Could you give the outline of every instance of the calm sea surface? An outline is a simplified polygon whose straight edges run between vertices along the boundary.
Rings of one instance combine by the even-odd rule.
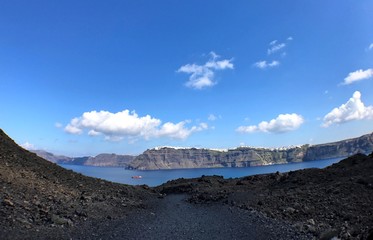
[[[103,179],[115,182],[133,185],[138,185],[145,184],[151,186],[157,186],[170,180],[181,178],[193,178],[200,177],[203,175],[219,175],[225,178],[234,178],[258,174],[271,173],[278,171],[281,172],[285,172],[309,168],[323,168],[338,162],[342,158],[333,158],[335,159],[320,160],[307,162],[276,165],[239,168],[213,168],[191,169],[158,170],[146,171],[129,170],[119,167],[104,167],[82,166],[77,165],[59,164],[64,168],[73,170],[84,175]],[[142,176],[142,179],[133,179],[132,176],[136,176],[138,175]]]

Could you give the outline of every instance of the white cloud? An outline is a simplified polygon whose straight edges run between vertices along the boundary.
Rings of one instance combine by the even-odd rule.
[[[372,50],[373,48],[373,43],[371,43],[368,48],[368,50]]]
[[[277,118],[273,119],[268,122],[267,121],[263,121],[257,125],[245,126],[241,126],[236,129],[237,132],[244,133],[262,132],[277,133],[282,133],[292,131],[297,129],[303,124],[304,120],[302,116],[294,113],[292,114],[280,114]]]
[[[233,69],[234,66],[231,59],[217,60],[221,57],[214,52],[210,52],[211,57],[210,60],[203,65],[191,64],[187,64],[180,67],[176,72],[181,72],[191,74],[188,81],[187,80],[186,86],[196,89],[202,89],[207,87],[211,87],[217,83],[214,80],[215,70]]]
[[[208,117],[209,122],[210,121],[214,121],[218,119],[217,118],[214,114],[210,114]]]
[[[82,129],[78,127],[80,125],[80,121],[79,118],[76,118],[72,119],[70,123],[64,128],[65,132],[67,132],[71,134],[80,134],[84,131]]]
[[[219,119],[222,119],[222,116],[221,115],[217,115],[211,114],[208,116],[208,120],[211,121],[215,121]]]
[[[267,50],[267,54],[269,55],[279,52],[280,56],[285,57],[286,55],[285,47],[288,45],[285,43],[278,42],[278,40],[274,40],[269,43],[269,47]],[[256,67],[262,69],[270,68],[275,67],[280,65],[280,62],[276,60],[274,60],[271,62],[264,60],[263,61],[259,61],[253,64]],[[292,41],[293,39],[290,35],[287,39],[287,41]]]
[[[26,142],[20,145],[20,146],[25,149],[28,150],[35,150],[35,146],[32,144],[28,142]]]
[[[56,122],[55,125],[56,128],[62,128],[63,126],[64,125],[59,122]]]
[[[264,61],[261,61],[254,63],[254,66],[258,68],[263,69],[275,67],[279,65],[281,63],[278,61],[274,61],[270,62]]]
[[[101,135],[101,133],[96,131],[92,129],[90,131],[89,129],[88,135],[91,136],[96,136]]]
[[[328,127],[334,124],[338,124],[347,122],[355,120],[373,119],[373,106],[365,106],[361,99],[361,92],[357,91],[353,93],[353,97],[348,100],[345,104],[343,104],[339,107],[335,108],[324,117],[322,127]]]
[[[121,136],[106,136],[103,138],[107,141],[114,142],[118,142],[123,140],[125,138]],[[129,143],[131,143],[131,144],[137,141],[134,138],[130,137],[129,139]],[[93,136],[95,135],[90,135]]]
[[[206,123],[201,123],[197,126],[194,126],[188,129],[184,126],[190,121],[183,121],[176,124],[169,122],[166,123],[162,125],[161,129],[156,132],[155,136],[160,137],[169,137],[177,139],[186,139],[191,133],[200,131],[205,130],[209,127]]]
[[[270,42],[269,45],[271,45],[271,46],[276,44],[277,42],[277,40],[274,40]]]
[[[286,47],[286,44],[284,43],[278,43],[273,44],[270,44],[270,48],[267,50],[267,54],[269,55],[274,53]],[[271,43],[273,43],[272,41]]]
[[[68,125],[64,129],[67,133],[74,134],[82,134],[84,130],[88,130],[88,136],[94,136],[103,135],[106,140],[115,141],[119,141],[125,138],[134,139],[142,138],[146,139],[162,137],[167,137],[177,139],[184,139],[188,137],[193,133],[207,129],[208,125],[205,123],[201,123],[197,126],[186,127],[191,121],[184,121],[177,123],[166,122],[163,125],[161,120],[154,118],[148,115],[140,117],[133,111],[125,110],[121,112],[113,113],[106,111],[98,111],[85,112],[82,116],[72,119]]]
[[[353,83],[359,81],[373,77],[373,70],[371,67],[370,69],[364,70],[361,69],[354,72],[349,73],[347,77],[344,80],[343,85],[348,85]]]

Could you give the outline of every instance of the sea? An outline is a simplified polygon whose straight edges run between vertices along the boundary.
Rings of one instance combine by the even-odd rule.
[[[308,161],[307,162],[273,165],[249,167],[237,168],[209,168],[187,169],[154,170],[128,170],[122,167],[101,167],[77,165],[61,164],[59,165],[65,168],[87,176],[103,179],[114,182],[132,185],[147,185],[151,187],[157,186],[167,182],[168,181],[180,178],[195,178],[203,176],[201,175],[210,176],[215,175],[222,176],[227,179],[230,178],[236,178],[253,175],[279,172],[286,172],[310,168],[324,168],[340,161],[343,158],[332,158],[332,159]],[[141,176],[141,179],[134,179],[133,176]]]

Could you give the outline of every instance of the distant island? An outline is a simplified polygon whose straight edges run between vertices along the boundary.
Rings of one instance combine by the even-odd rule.
[[[192,168],[207,168],[230,167],[245,167],[256,166],[291,163],[336,158],[344,158],[358,153],[367,154],[373,152],[373,132],[356,138],[348,139],[336,142],[313,145],[307,145],[283,148],[267,148],[245,147],[239,147],[232,149],[220,150],[216,149],[194,148],[158,147],[148,150],[137,156],[110,154],[100,154],[94,157],[84,157],[74,158],[63,156],[57,156],[48,152],[37,150],[33,151],[41,157],[58,164],[69,164],[95,166],[107,166],[124,167],[128,169],[146,170],[169,169]]]

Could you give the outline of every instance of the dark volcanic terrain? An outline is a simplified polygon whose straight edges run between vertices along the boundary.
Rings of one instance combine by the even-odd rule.
[[[203,177],[194,179],[178,179],[154,188],[143,186],[136,187],[118,184],[84,176],[62,168],[37,156],[17,146],[1,129],[0,132],[0,239],[212,239],[331,239],[335,237],[342,239],[373,239],[373,155],[357,154],[325,169],[312,169],[283,173],[278,173],[252,176],[236,179],[224,179],[218,176]]]
[[[139,187],[127,186],[84,176],[63,168],[19,147],[0,129],[0,239],[27,238],[31,239],[42,232],[48,231],[52,234],[63,227],[72,227],[77,223],[88,221],[104,221],[121,217],[134,209],[143,207],[143,200],[150,197],[149,192]],[[26,231],[28,235],[23,235]]]
[[[237,179],[224,179],[219,176],[202,177],[195,179],[180,179],[171,181],[156,188],[159,192],[168,194],[185,193],[190,194],[189,201],[198,204],[220,203],[252,211],[258,211],[271,218],[287,220],[301,232],[314,234],[315,238],[330,239],[334,236],[343,239],[367,239],[368,235],[373,239],[373,152],[369,157],[360,153],[324,169],[308,169],[291,172],[249,176]]]

